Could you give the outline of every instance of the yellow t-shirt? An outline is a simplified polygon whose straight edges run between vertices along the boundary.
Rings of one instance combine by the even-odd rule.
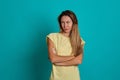
[[[80,75],[79,71],[78,66],[57,66],[53,64],[52,63],[52,68],[50,80],[80,80]],[[54,44],[56,49],[56,53],[59,55],[64,56],[69,56],[73,54],[71,54],[72,50],[72,47],[71,46],[69,37],[67,37],[60,33],[50,33],[50,34],[46,36],[50,39],[51,39]],[[85,42],[81,37],[82,41],[81,45],[82,43],[84,46]]]

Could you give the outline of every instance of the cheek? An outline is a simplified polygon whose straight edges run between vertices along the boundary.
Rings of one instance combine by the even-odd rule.
[[[65,26],[63,25],[65,24],[61,24],[61,27]]]
[[[70,23],[69,28],[72,29],[72,24],[71,25]]]
[[[72,30],[72,27],[69,29]]]
[[[64,27],[64,25],[62,23],[61,26],[62,30]]]
[[[65,24],[61,23],[61,27],[65,26],[63,25]]]

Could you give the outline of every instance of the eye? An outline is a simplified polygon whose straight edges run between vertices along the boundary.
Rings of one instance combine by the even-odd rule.
[[[61,21],[61,24],[65,22],[63,21]]]
[[[70,21],[65,22],[68,23],[70,23]]]

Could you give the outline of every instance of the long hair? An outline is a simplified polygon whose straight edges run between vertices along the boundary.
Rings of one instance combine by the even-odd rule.
[[[69,16],[71,19],[73,23],[71,32],[70,33],[70,37],[69,35],[70,39],[70,40],[72,48],[72,53],[76,56],[77,56],[83,53],[83,48],[82,48],[80,35],[78,29],[78,21],[76,16],[72,11],[68,10],[65,11],[64,11],[58,16],[58,20],[60,27],[61,28],[62,28],[61,25],[61,20],[62,16]]]

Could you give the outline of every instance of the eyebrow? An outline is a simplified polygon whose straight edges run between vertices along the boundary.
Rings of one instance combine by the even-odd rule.
[[[61,22],[70,22],[70,20],[64,21],[61,20]]]

